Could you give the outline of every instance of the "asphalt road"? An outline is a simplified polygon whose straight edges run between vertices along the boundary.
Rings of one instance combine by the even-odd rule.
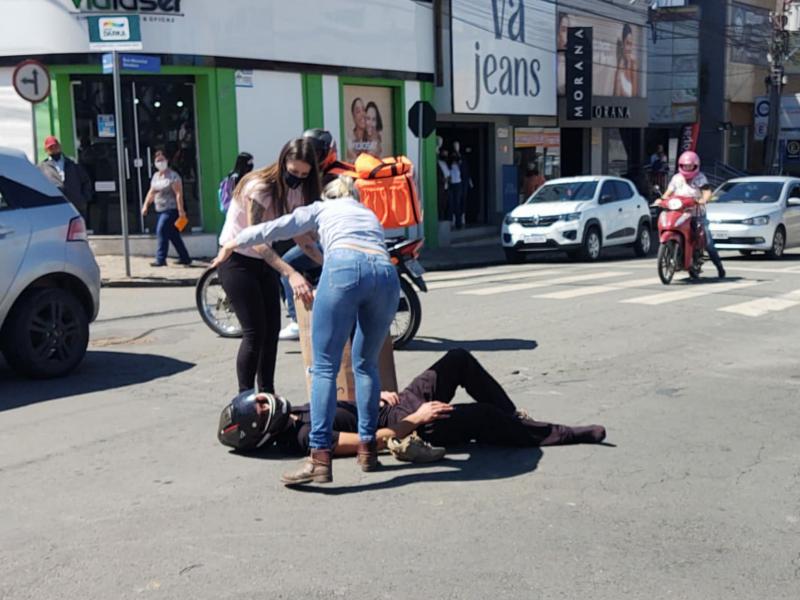
[[[229,453],[214,437],[219,411],[235,390],[234,357],[238,341],[218,339],[197,318],[191,288],[103,290],[101,317],[93,327],[90,352],[77,373],[63,381],[22,381],[0,365],[0,599],[232,598],[390,598],[797,599],[800,595],[800,426],[797,403],[800,386],[800,254],[778,261],[730,259],[728,281],[677,282],[668,288],[657,283],[654,260],[615,258],[591,266],[557,260],[430,275],[420,336],[407,351],[396,353],[399,381],[407,381],[451,347],[467,347],[496,375],[518,404],[540,419],[572,424],[602,423],[609,429],[608,445],[536,449],[454,448],[445,461],[431,466],[406,465],[384,457],[385,470],[363,475],[351,459],[336,460],[333,484],[298,492],[282,488],[277,478],[296,459],[269,455],[249,459]],[[300,403],[306,394],[298,343],[282,343],[277,376],[281,393]]]

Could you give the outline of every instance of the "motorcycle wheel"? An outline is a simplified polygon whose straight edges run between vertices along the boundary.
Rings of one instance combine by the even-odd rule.
[[[219,336],[227,338],[237,338],[242,336],[241,326],[230,302],[221,284],[216,268],[209,268],[199,279],[195,290],[196,305],[202,319],[207,326]]]
[[[421,321],[421,306],[417,292],[407,278],[400,276],[400,295],[397,312],[390,327],[390,334],[393,340],[393,345],[394,349],[400,349],[413,339],[419,328]]]
[[[659,278],[664,285],[670,285],[677,267],[677,244],[674,240],[670,240],[666,244],[662,244],[659,248],[657,260]]]

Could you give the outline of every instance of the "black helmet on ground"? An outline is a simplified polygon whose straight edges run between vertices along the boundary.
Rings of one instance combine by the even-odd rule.
[[[218,438],[221,443],[238,450],[247,450],[259,448],[274,436],[284,431],[289,420],[291,405],[285,398],[267,393],[257,393],[253,391],[246,391],[239,394],[222,410],[218,430]]]
[[[308,138],[314,147],[317,159],[319,169],[323,171],[337,160],[337,150],[335,141],[329,131],[318,128],[307,129],[303,134],[303,138]]]

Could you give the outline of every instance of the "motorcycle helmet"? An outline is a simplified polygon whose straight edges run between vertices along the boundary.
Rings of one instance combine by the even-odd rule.
[[[319,169],[323,171],[331,165],[337,160],[337,152],[336,143],[329,131],[319,128],[307,129],[303,134],[303,138],[307,138],[312,144],[315,150]]]
[[[678,170],[687,182],[691,180],[700,172],[700,158],[694,151],[686,151],[680,155],[678,162]]]
[[[270,438],[284,431],[289,420],[291,405],[285,398],[267,393],[257,393],[252,390],[240,393],[223,409],[220,418],[218,430],[218,438],[221,443],[237,450],[245,450],[258,448],[264,445]],[[260,413],[258,407],[259,403],[264,405]]]

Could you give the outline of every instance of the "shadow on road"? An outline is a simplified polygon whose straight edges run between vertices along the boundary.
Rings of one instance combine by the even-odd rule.
[[[512,338],[502,338],[479,340],[453,340],[435,337],[416,337],[402,350],[409,351],[427,351],[444,352],[453,349],[461,348],[470,351],[497,351],[530,350],[537,348],[538,344],[535,340],[528,340]]]
[[[387,465],[374,474],[378,477],[381,472],[404,471],[402,475],[387,480],[348,486],[291,486],[294,491],[327,495],[338,495],[387,490],[413,484],[458,482],[505,479],[532,472],[536,469],[543,454],[540,448],[504,448],[470,445],[467,459],[447,458],[441,461],[424,465]],[[454,448],[455,453],[459,452],[459,448]]]
[[[75,371],[67,377],[45,380],[33,380],[20,377],[10,370],[4,362],[0,359],[0,412],[39,402],[88,393],[115,389],[148,382],[182,372],[192,368],[195,364],[160,355],[89,350],[83,361]]]

